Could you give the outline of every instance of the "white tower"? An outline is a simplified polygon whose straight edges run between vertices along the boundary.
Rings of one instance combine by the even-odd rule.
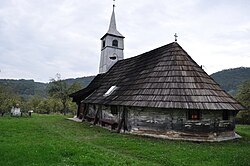
[[[101,56],[100,60],[99,73],[104,73],[108,71],[118,60],[120,60],[124,59],[123,51],[124,47],[124,38],[125,38],[122,34],[117,31],[116,27],[116,23],[114,9],[115,5],[113,5],[113,10],[111,18],[108,32],[101,38]]]

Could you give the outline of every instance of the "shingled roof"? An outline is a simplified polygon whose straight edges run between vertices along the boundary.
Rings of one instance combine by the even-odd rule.
[[[83,100],[92,93],[100,86],[102,79],[104,75],[105,74],[100,74],[96,76],[87,87],[83,89],[69,95],[69,97],[72,97],[73,98],[73,102],[81,102]]]
[[[88,87],[84,89],[74,97],[84,99],[83,102],[90,103],[112,105],[134,106],[143,107],[178,109],[190,109],[213,110],[240,110],[245,108],[219,87],[219,86],[187,53],[178,43],[174,42],[167,45],[128,59],[118,61],[107,73],[97,76]],[[104,95],[112,86],[118,87],[109,95]]]

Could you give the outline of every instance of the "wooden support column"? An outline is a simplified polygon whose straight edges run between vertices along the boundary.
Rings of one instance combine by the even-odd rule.
[[[127,111],[126,107],[124,107],[124,123],[123,128],[124,132],[127,131],[128,131],[127,123],[128,121],[128,109]]]
[[[94,120],[94,123],[92,124],[96,125],[99,121],[100,119],[100,115],[102,107],[101,105],[98,105],[96,113]]]
[[[77,109],[77,116],[78,118],[80,114],[81,102],[78,101],[77,104],[78,108]]]
[[[126,129],[127,130],[128,130],[127,127],[127,111],[125,107],[123,105],[120,110],[121,110],[122,114],[121,112],[121,118],[119,122],[117,131],[119,134],[123,126],[124,133]]]
[[[85,120],[88,113],[89,109],[89,104],[88,103],[84,103],[84,110],[83,117]]]
[[[117,127],[117,131],[119,134],[122,127],[122,125],[124,118],[123,120],[124,114],[124,110],[123,106],[119,109],[121,112],[121,118],[119,118],[118,129]]]

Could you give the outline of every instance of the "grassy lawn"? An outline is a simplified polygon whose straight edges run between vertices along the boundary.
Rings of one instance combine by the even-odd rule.
[[[250,126],[237,125],[237,132],[243,137],[242,139],[218,143],[199,143],[183,141],[175,141],[167,140],[123,134],[112,133],[97,126],[93,126],[87,123],[77,123],[72,121],[66,120],[64,116],[58,115],[35,115],[30,118],[0,117],[0,166],[15,165],[105,165],[147,165],[151,166],[156,165],[174,165],[178,166],[185,165],[207,165],[211,166],[219,165],[223,166],[228,165],[232,165],[243,166],[250,165]]]

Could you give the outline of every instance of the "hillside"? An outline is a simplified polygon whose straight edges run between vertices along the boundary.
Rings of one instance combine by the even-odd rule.
[[[45,96],[45,90],[47,86],[47,84],[46,83],[34,82],[34,80],[26,80],[22,79],[18,80],[2,79],[0,79],[0,84],[1,84],[12,89],[15,93],[22,96],[22,97],[26,98],[30,96],[37,95],[41,96]]]
[[[35,82],[34,80],[26,80],[22,79],[18,80],[6,79],[0,79],[0,84],[1,84],[12,89],[15,93],[21,96],[26,99],[31,96],[36,95],[42,96],[46,96],[46,89],[48,85],[48,83]],[[77,81],[83,86],[81,87],[86,87],[93,79],[96,76],[87,76],[89,77],[84,77],[73,79],[68,79],[64,80],[69,84],[71,84],[75,81]]]
[[[212,74],[211,76],[222,88],[223,89],[229,93],[233,95],[235,95],[237,91],[238,86],[243,82],[247,80],[250,80],[250,68],[240,67],[241,68],[236,68],[223,70]]]
[[[74,78],[70,78],[65,80],[67,84],[71,84],[76,81],[80,83],[82,86],[82,87],[86,87],[94,78],[96,76],[88,76],[86,77]]]

